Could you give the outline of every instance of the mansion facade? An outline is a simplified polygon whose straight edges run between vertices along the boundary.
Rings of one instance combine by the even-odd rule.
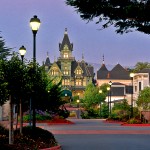
[[[48,55],[44,64],[45,68],[47,72],[50,77],[55,78],[56,81],[58,81],[62,80],[62,85],[64,89],[69,90],[72,92],[72,96],[76,96],[77,95],[81,98],[83,97],[86,86],[91,82],[94,76],[94,68],[84,60],[84,56],[82,54],[82,60],[80,61],[76,61],[75,57],[72,55],[73,49],[73,43],[70,43],[69,37],[67,31],[67,29],[65,29],[64,37],[63,38],[62,43],[59,43],[59,49],[60,55],[57,59],[57,61],[53,60],[55,61],[53,63],[51,63]]]

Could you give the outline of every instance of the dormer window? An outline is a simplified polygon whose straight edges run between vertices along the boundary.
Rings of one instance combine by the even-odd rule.
[[[68,58],[68,53],[64,53],[63,57],[66,58]]]
[[[82,72],[79,68],[76,72],[76,74],[81,75]]]

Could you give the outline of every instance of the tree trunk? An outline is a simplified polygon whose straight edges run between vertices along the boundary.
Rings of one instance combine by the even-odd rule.
[[[13,108],[12,97],[10,96],[9,98],[10,102],[10,106],[9,119],[9,144],[13,144],[14,142],[14,137],[13,124]]]
[[[17,131],[18,123],[18,116],[19,112],[18,108],[18,104],[17,103],[17,108],[16,113],[17,111],[16,123],[16,129]]]
[[[23,123],[23,119],[22,108],[22,100],[20,98],[20,134],[22,134]]]

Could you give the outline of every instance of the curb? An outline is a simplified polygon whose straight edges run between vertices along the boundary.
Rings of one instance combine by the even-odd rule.
[[[150,124],[130,124],[124,123],[120,125],[123,126],[131,126],[144,127],[150,127]]]
[[[60,145],[56,146],[50,148],[40,149],[41,150],[62,150]]]

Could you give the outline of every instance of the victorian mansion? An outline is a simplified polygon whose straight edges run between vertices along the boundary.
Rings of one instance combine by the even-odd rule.
[[[67,29],[65,29],[64,37],[63,38],[62,43],[59,43],[59,49],[60,55],[52,64],[50,61],[49,56],[47,56],[45,63],[44,63],[46,71],[47,71],[49,76],[54,78],[59,81],[62,80],[62,85],[64,89],[69,90],[72,92],[72,96],[76,96],[77,95],[81,97],[82,98],[84,94],[85,87],[91,82],[94,76],[94,68],[86,62],[85,61],[83,55],[82,56],[82,60],[80,61],[76,61],[75,57],[72,55],[73,49],[73,43],[70,43],[69,37],[67,31]]]

